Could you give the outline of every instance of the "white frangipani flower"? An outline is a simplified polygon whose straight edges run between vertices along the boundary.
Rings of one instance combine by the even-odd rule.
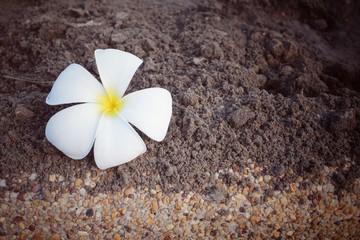
[[[146,151],[145,143],[129,123],[133,125],[155,141],[161,141],[165,138],[168,128],[172,112],[172,100],[170,92],[162,88],[148,88],[123,96],[135,72],[142,62],[139,58],[129,53],[114,49],[95,50],[95,59],[102,84],[84,68],[77,64],[71,64],[58,76],[46,100],[46,104],[53,105],[76,103],[83,103],[72,106],[60,111],[50,118],[46,127],[46,137],[51,143],[69,157],[75,159],[82,159],[89,153],[93,145],[95,162],[100,169],[107,169],[130,161]]]

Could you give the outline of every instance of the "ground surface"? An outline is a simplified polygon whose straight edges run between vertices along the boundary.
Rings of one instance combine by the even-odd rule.
[[[312,1],[302,0],[279,3],[275,1],[172,1],[108,1],[5,1],[0,2],[0,195],[1,203],[0,236],[20,238],[32,237],[75,238],[96,238],[95,233],[110,238],[144,236],[156,238],[182,238],[231,236],[235,238],[258,237],[262,238],[341,237],[354,238],[359,233],[360,155],[360,80],[360,7],[357,1]],[[134,77],[127,92],[156,86],[168,89],[173,95],[173,115],[167,136],[160,144],[144,137],[148,152],[130,163],[105,171],[97,169],[91,154],[81,161],[73,161],[54,148],[45,138],[44,131],[47,120],[62,107],[46,106],[45,98],[58,74],[71,63],[79,63],[97,76],[93,53],[97,48],[115,48],[128,51],[145,60]],[[61,223],[71,221],[69,226]]]

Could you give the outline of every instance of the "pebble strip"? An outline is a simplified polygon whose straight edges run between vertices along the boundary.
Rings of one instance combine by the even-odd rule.
[[[300,177],[282,191],[275,191],[270,196],[266,196],[266,191],[272,188],[273,179],[270,175],[261,176],[262,169],[253,165],[239,173],[232,170],[222,171],[215,176],[217,187],[225,189],[224,198],[219,201],[209,198],[209,194],[190,192],[169,193],[165,195],[159,185],[154,189],[143,187],[130,187],[120,192],[94,195],[87,194],[90,189],[96,186],[96,179],[90,177],[90,172],[86,179],[75,179],[72,184],[76,191],[62,193],[45,191],[39,194],[36,184],[30,192],[21,194],[5,190],[4,197],[0,198],[0,239],[127,239],[357,239],[360,234],[359,214],[360,195],[346,192],[340,199],[334,193],[334,186],[329,182],[329,177],[325,177],[321,184],[307,184],[307,188],[301,187],[304,180]],[[247,183],[245,187],[227,186],[219,176],[225,172]],[[49,182],[65,181],[62,176],[50,175]],[[2,190],[6,187],[6,181],[0,179]],[[29,181],[36,179],[36,173],[29,175]]]

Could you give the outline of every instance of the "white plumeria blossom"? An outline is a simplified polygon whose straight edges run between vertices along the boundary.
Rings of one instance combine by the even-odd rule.
[[[82,159],[88,154],[94,144],[94,156],[96,164],[100,169],[107,169],[130,161],[146,151],[145,143],[130,124],[133,125],[155,141],[161,141],[165,138],[168,128],[172,112],[172,97],[168,90],[161,88],[149,88],[134,92],[123,96],[137,68],[142,64],[142,60],[129,53],[115,49],[95,50],[95,59],[102,84],[90,73],[84,68],[77,64],[71,64],[58,76],[46,100],[46,104],[53,105],[76,103],[82,103],[64,109],[52,116],[47,124],[45,132],[47,139],[57,148],[72,159]]]

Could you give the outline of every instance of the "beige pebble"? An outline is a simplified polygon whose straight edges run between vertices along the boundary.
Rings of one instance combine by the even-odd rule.
[[[61,236],[58,234],[56,234],[52,236],[51,239],[52,240],[61,240]]]
[[[245,187],[243,190],[242,194],[246,196],[248,195],[249,191],[249,187]]]
[[[154,219],[152,218],[148,218],[145,223],[149,225],[155,224],[154,223]]]
[[[251,216],[250,219],[250,221],[254,223],[258,223],[260,221],[260,217],[258,216]]]
[[[269,175],[265,175],[264,178],[264,180],[266,183],[270,182],[271,178],[271,176]]]
[[[170,224],[166,225],[166,227],[167,230],[171,230],[175,227],[174,226],[173,224]]]
[[[49,181],[51,182],[55,182],[56,180],[56,175],[55,174],[51,174],[50,176],[49,174]]]
[[[24,230],[25,228],[25,224],[22,222],[20,222],[19,225],[20,229]]]
[[[162,201],[164,204],[168,204],[169,202],[169,197],[168,196],[164,196],[162,199]]]
[[[125,191],[125,193],[124,191],[125,196],[129,197],[128,196],[135,193],[135,188],[131,186],[132,187],[128,187]]]
[[[286,197],[281,197],[280,200],[281,204],[285,206],[287,205],[288,201]]]
[[[260,199],[262,195],[258,192],[253,192],[252,195],[254,198],[259,199]]]
[[[192,225],[192,229],[191,227],[192,232],[196,233],[196,231],[197,233],[199,228],[198,224],[196,224]]]
[[[85,231],[78,231],[78,235],[81,236],[88,236],[88,233]]]
[[[273,230],[273,235],[275,238],[279,238],[280,236],[280,232],[276,230],[274,232]]]
[[[153,200],[151,203],[151,210],[155,212],[157,210],[158,206],[158,205],[157,201]]]
[[[83,181],[81,178],[77,178],[79,179],[76,179],[75,183],[75,187],[80,187],[82,185]]]
[[[290,188],[291,192],[295,192],[296,190],[296,183],[290,183]]]

